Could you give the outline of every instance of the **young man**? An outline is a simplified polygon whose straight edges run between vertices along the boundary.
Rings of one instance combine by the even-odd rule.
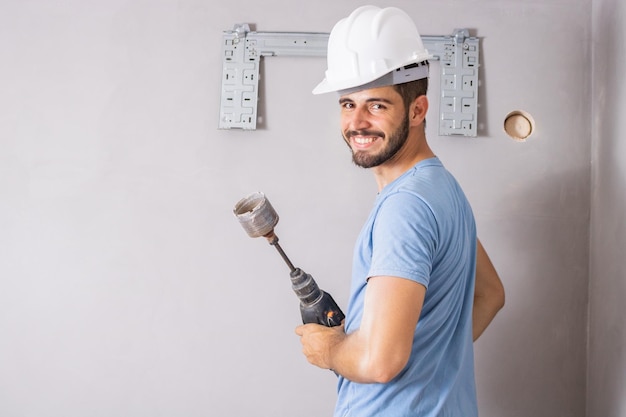
[[[339,91],[342,136],[351,149],[354,164],[372,170],[379,190],[375,205],[355,245],[351,294],[344,326],[330,328],[314,324],[301,325],[296,329],[308,361],[319,367],[334,370],[339,376],[336,416],[430,416],[477,416],[474,376],[473,342],[487,326],[504,303],[504,291],[498,275],[478,239],[471,207],[458,184],[429,147],[425,135],[425,119],[429,104],[426,96],[429,56],[410,17],[400,9],[363,6],[335,25],[329,39],[326,77],[313,93]]]

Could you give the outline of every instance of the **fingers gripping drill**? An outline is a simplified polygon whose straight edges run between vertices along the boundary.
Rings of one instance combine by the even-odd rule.
[[[300,309],[303,323],[315,323],[331,327],[340,325],[345,316],[334,300],[331,295],[320,289],[311,275],[294,266],[278,243],[279,239],[274,232],[274,228],[278,222],[279,218],[276,212],[263,193],[257,192],[242,199],[235,205],[234,212],[240,223],[250,237],[265,237],[271,245],[275,247],[289,268],[292,288],[300,301]]]

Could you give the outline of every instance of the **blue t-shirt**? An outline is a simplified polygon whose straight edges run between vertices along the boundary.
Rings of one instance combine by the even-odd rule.
[[[413,280],[427,288],[421,315],[415,330],[412,351],[408,364],[395,379],[386,384],[361,384],[339,377],[335,417],[401,416],[430,417],[477,417],[472,336],[472,313],[476,260],[476,227],[471,207],[456,180],[443,166],[438,158],[434,157],[420,162],[382,190],[377,197],[374,207],[357,240],[354,253],[351,295],[346,317],[346,333],[359,329],[363,311],[363,302],[368,278],[375,276],[393,276]]]

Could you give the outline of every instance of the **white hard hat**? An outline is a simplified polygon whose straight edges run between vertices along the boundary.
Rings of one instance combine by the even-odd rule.
[[[407,13],[395,7],[381,8],[373,6],[362,6],[353,11],[348,17],[337,22],[330,34],[328,43],[327,60],[328,67],[324,80],[315,87],[312,94],[316,94],[353,89],[357,87],[370,88],[368,83],[378,80],[373,86],[391,85],[428,77],[428,69],[427,65],[417,66],[405,70],[404,67],[413,64],[418,64],[432,57],[425,48],[413,21]]]

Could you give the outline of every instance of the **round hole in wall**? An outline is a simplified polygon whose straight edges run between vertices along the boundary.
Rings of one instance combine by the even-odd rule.
[[[533,117],[528,113],[522,110],[516,110],[511,112],[505,117],[504,124],[504,130],[508,136],[517,141],[524,141],[531,136],[535,129],[535,123]]]

